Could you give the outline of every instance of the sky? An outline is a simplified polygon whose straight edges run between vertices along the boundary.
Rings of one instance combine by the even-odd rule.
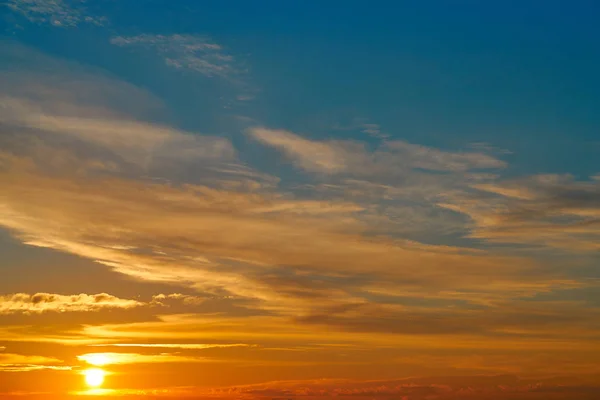
[[[4,0],[0,7],[0,398],[13,400],[106,399],[316,400],[349,396],[358,400],[588,400],[600,398],[600,24],[600,5],[596,0],[454,1],[382,1]]]

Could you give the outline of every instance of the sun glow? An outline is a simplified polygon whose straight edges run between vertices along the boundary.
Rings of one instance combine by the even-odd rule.
[[[86,384],[91,387],[97,387],[101,386],[104,381],[105,375],[106,374],[104,370],[97,368],[91,368],[93,369],[88,369],[83,372]]]
[[[110,363],[110,358],[107,354],[103,353],[90,353],[92,354],[87,354],[80,356],[78,356],[79,359],[84,361],[88,363],[89,364],[96,366],[102,366],[106,365]]]

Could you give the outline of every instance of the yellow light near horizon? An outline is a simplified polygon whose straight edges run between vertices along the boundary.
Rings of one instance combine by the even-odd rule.
[[[82,372],[85,378],[86,384],[91,387],[97,387],[101,386],[104,381],[105,371],[101,369],[97,368],[89,369]]]

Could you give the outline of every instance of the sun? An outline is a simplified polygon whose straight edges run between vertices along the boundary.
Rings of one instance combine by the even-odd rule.
[[[82,372],[85,378],[86,384],[91,387],[97,387],[101,386],[104,381],[105,375],[105,371],[101,369],[97,368],[91,368],[93,369],[88,369]]]

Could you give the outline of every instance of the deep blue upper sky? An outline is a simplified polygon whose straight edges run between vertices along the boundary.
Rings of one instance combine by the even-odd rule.
[[[227,115],[222,115],[222,104],[216,105],[211,94],[234,95],[235,90],[205,79],[175,74],[159,59],[110,45],[109,37],[145,34],[186,34],[207,36],[224,47],[246,71],[244,84],[252,88],[255,100],[234,111],[268,125],[301,132],[312,137],[340,135],[330,127],[358,117],[379,125],[387,134],[416,143],[446,148],[463,148],[471,142],[483,142],[510,151],[513,171],[564,172],[566,164],[570,172],[583,177],[595,171],[600,127],[600,115],[596,110],[600,100],[600,25],[600,5],[594,1],[508,1],[498,2],[429,0],[416,2],[314,1],[200,1],[87,1],[84,13],[106,17],[102,27],[79,22],[77,30],[32,22],[17,12],[5,9],[5,34],[49,53],[99,67],[137,85],[150,89],[169,104],[175,122],[184,128],[235,135]],[[79,7],[81,2],[73,1],[64,3]]]

